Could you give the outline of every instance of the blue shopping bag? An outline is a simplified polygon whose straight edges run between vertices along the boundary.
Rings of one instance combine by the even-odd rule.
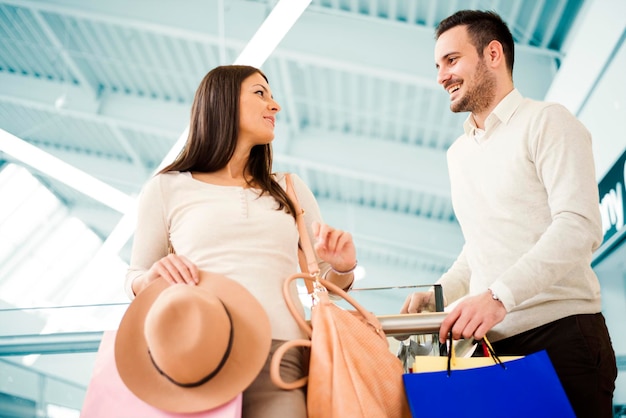
[[[432,405],[437,405],[455,415],[459,414],[465,418],[477,417],[502,418],[576,418],[558,377],[545,350],[539,352],[507,361],[486,366],[457,370],[453,368],[437,371],[403,374],[405,391],[412,414],[414,418],[432,416]],[[416,358],[416,362],[432,359],[447,360],[440,357],[425,356]],[[484,358],[467,358],[462,361],[469,364],[474,359],[483,362]]]

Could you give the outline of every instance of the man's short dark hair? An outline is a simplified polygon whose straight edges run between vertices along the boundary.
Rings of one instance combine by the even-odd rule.
[[[461,10],[442,20],[436,28],[436,32],[435,39],[437,39],[445,32],[457,26],[466,26],[471,41],[480,56],[482,56],[484,48],[493,40],[499,41],[502,46],[507,66],[511,75],[513,74],[514,56],[514,42],[513,37],[507,25],[498,14],[492,11],[466,10]]]

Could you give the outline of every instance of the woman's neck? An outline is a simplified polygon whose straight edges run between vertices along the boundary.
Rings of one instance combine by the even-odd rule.
[[[253,177],[246,173],[247,164],[240,160],[238,163],[236,158],[233,158],[226,166],[221,169],[214,172],[207,173],[199,172],[193,172],[192,175],[195,179],[209,183],[219,185],[229,186],[250,187],[254,187]]]

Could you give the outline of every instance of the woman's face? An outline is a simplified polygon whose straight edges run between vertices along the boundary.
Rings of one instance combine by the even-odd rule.
[[[244,140],[249,141],[251,146],[271,143],[274,137],[274,129],[276,120],[275,116],[280,110],[280,106],[273,99],[269,85],[261,74],[256,73],[243,80],[241,87],[240,102],[239,141]]]

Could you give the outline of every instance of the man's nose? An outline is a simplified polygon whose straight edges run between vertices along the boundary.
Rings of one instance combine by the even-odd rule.
[[[444,69],[440,67],[438,70],[437,76],[437,80],[438,84],[442,85],[450,78],[450,74]]]

